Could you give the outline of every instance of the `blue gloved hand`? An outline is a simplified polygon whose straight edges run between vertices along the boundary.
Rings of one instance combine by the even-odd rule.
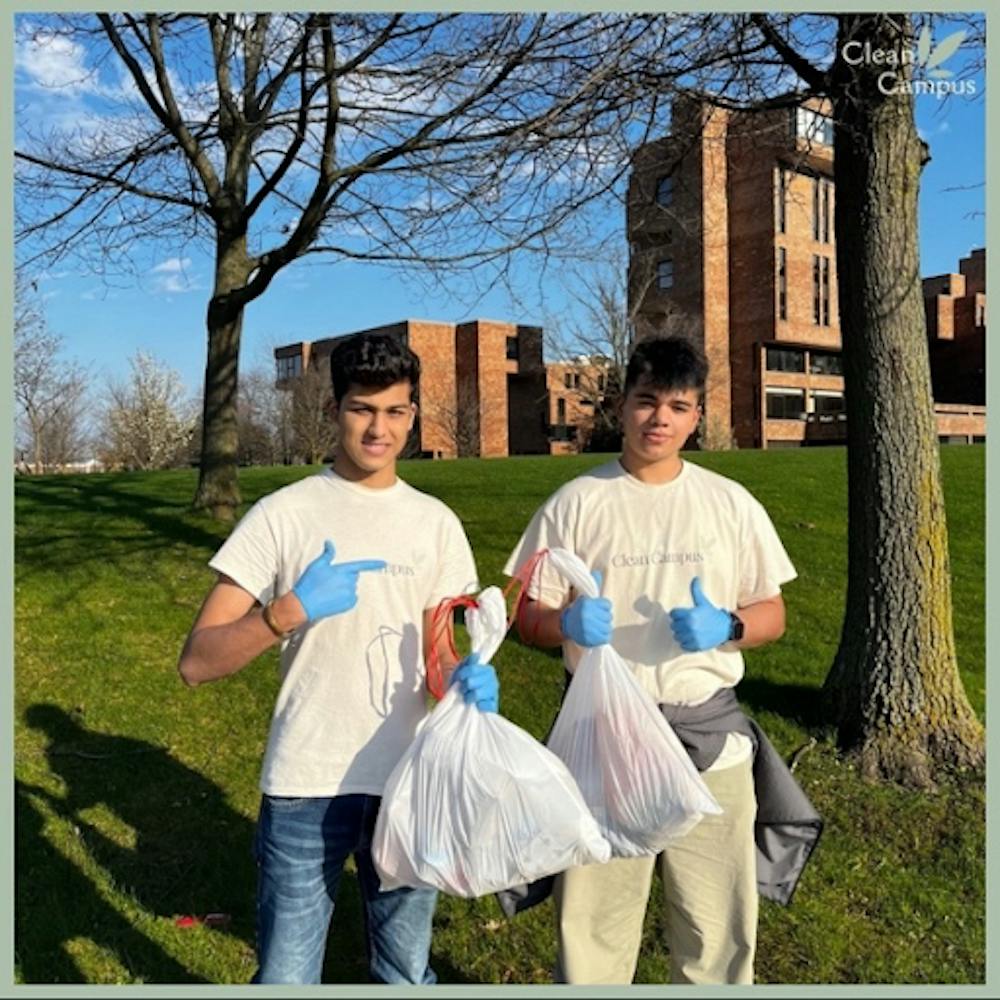
[[[704,595],[699,578],[695,577],[691,583],[691,595],[694,607],[677,607],[669,612],[671,629],[675,638],[684,650],[689,652],[702,651],[714,648],[728,640],[731,626],[730,614],[725,610],[715,606]]]
[[[472,653],[461,661],[452,674],[451,684],[457,683],[466,703],[476,705],[482,712],[497,712],[499,705],[499,684],[496,672],[492,664],[481,664],[477,653]]]
[[[322,618],[348,611],[356,605],[358,576],[363,571],[385,569],[385,560],[363,560],[334,564],[335,547],[332,541],[326,540],[322,553],[308,565],[292,589],[299,600],[310,622]]]
[[[591,647],[609,643],[612,635],[612,605],[609,599],[600,597],[594,598],[580,596],[561,613],[560,626],[563,636],[584,647]],[[602,583],[602,573],[594,570],[592,574],[599,590]]]

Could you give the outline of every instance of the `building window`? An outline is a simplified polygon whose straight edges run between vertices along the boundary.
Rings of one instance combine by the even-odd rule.
[[[674,187],[674,180],[672,175],[665,175],[657,181],[655,196],[656,204],[661,207],[668,207],[672,202]]]
[[[519,361],[519,338],[515,335],[506,337],[506,359],[512,361]]]
[[[602,373],[597,376],[597,392],[603,394],[606,390],[606,375]]]
[[[674,281],[674,268],[672,259],[663,259],[658,262],[656,274],[657,278],[657,288],[663,290],[672,289]]]
[[[805,373],[805,353],[801,350],[788,348],[766,347],[766,367],[768,371]]]
[[[556,421],[557,425],[562,426],[566,424],[566,399],[561,397],[557,401],[557,417]]]
[[[830,274],[831,260],[827,257],[821,257],[821,322],[823,326],[830,326]]]
[[[833,123],[830,118],[811,109],[800,107],[795,110],[794,123],[794,133],[796,137],[827,146],[833,147]]]
[[[813,319],[814,325],[821,325],[822,306],[821,287],[821,258],[817,255],[813,255]]]
[[[779,320],[787,320],[787,252],[785,247],[778,247],[778,254],[777,286],[778,294],[778,314]]]
[[[779,167],[777,172],[776,209],[776,228],[778,232],[782,234],[786,232],[787,218],[787,205],[788,171],[783,167]]]
[[[821,201],[820,194],[821,182],[819,178],[814,177],[812,183],[812,237],[814,241],[819,241],[821,229],[820,223]]]
[[[302,354],[280,357],[276,358],[277,379],[280,380],[296,377],[302,373]]]
[[[832,224],[831,211],[831,190],[832,186],[830,182],[824,181],[822,185],[822,226],[821,237],[823,243],[831,243]]]
[[[573,389],[580,389],[580,376],[579,372],[575,372],[573,376]]]
[[[842,358],[839,354],[811,351],[809,362],[809,370],[811,374],[828,375],[843,375],[843,369]]]
[[[813,411],[819,418],[836,416],[844,413],[845,407],[844,397],[842,393],[815,391],[812,394]]]
[[[771,419],[805,419],[805,390],[765,388],[766,406],[766,416]]]
[[[572,373],[568,370],[564,373],[563,382],[565,388],[572,388]],[[562,400],[559,401],[562,402]]]

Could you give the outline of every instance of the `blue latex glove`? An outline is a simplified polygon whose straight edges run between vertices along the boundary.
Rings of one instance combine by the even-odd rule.
[[[302,605],[310,622],[350,610],[356,605],[358,576],[363,571],[385,569],[385,560],[363,560],[334,564],[335,547],[332,541],[326,540],[322,553],[308,565],[292,589]]]
[[[584,647],[591,647],[610,643],[612,633],[612,605],[609,599],[600,597],[594,598],[580,596],[561,613],[560,626],[563,636]],[[602,583],[602,573],[594,570],[592,574],[599,590]]]
[[[452,674],[451,684],[459,684],[459,689],[466,703],[476,705],[482,712],[497,712],[499,705],[499,684],[496,672],[493,665],[480,663],[477,653],[472,653],[461,661]]]
[[[669,612],[671,629],[675,638],[684,650],[689,652],[702,651],[714,648],[728,640],[732,621],[728,612],[712,604],[703,593],[699,577],[695,577],[691,583],[691,596],[694,607],[677,607]]]

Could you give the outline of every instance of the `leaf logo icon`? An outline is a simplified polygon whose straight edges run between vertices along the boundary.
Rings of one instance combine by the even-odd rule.
[[[938,44],[936,48],[924,58],[924,49],[925,33],[929,44],[930,34],[929,29],[925,25],[918,44],[918,53],[920,57],[920,65],[930,70],[944,62],[954,54],[962,43],[966,34],[964,30],[957,31],[950,35]],[[938,71],[933,75],[938,75],[946,71]],[[949,71],[947,75],[952,75]]]

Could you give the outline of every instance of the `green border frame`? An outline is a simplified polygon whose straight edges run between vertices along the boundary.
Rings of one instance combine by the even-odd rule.
[[[349,995],[438,997],[544,995],[584,997],[629,997],[670,995],[727,996],[762,995],[787,996],[990,997],[1000,995],[1000,837],[988,838],[986,942],[993,941],[992,953],[988,947],[985,984],[965,986],[835,986],[769,985],[719,988],[647,985],[622,987],[509,986],[446,986],[397,988],[372,986],[285,988],[287,994],[321,996],[334,990]],[[56,987],[13,984],[14,925],[13,776],[13,537],[13,435],[8,433],[0,508],[4,557],[0,556],[0,662],[12,665],[2,672],[0,695],[10,741],[0,754],[5,795],[0,811],[0,899],[0,990],[1,994],[47,997],[107,994],[107,986]],[[13,86],[0,87],[0,126],[5,154],[0,177],[5,195],[0,208],[0,227],[5,235],[0,244],[0,358],[13,358]],[[250,5],[227,0],[205,3],[82,3],[77,0],[17,0],[0,14],[0,62],[13,77],[13,29],[15,15],[33,12],[120,10],[202,11],[209,8],[221,11],[293,9],[298,5],[265,0]],[[445,9],[486,12],[603,10],[618,6],[611,0],[463,0],[408,0],[329,3],[317,0],[302,6],[317,9],[348,9],[433,11]],[[995,78],[986,73],[986,241],[998,232],[998,154],[1000,143],[987,111],[999,94]],[[882,0],[879,10],[932,12],[983,11],[987,19],[987,63],[1000,64],[1000,40],[993,28],[1000,15],[991,15],[986,0],[975,3],[933,0],[919,4]],[[713,11],[783,10],[822,13],[872,9],[873,3],[772,0],[767,4],[717,0],[710,5]],[[12,429],[14,414],[12,364],[0,364],[0,424]],[[115,996],[173,997],[194,995],[188,986],[118,986]],[[987,412],[999,402],[1000,354],[991,350],[987,357]],[[987,506],[987,608],[996,578],[990,557],[997,547],[997,519]],[[1000,473],[992,459],[999,445],[987,436],[986,496],[1000,496]],[[633,12],[697,9],[693,2],[634,0],[627,7]],[[993,674],[999,656],[992,651],[1000,634],[994,615],[986,615],[987,678]],[[987,774],[992,776],[1000,765],[1000,737],[987,734]],[[226,996],[262,996],[257,986],[214,986],[211,993]],[[1000,800],[987,794],[987,830],[1000,829]],[[994,684],[986,684],[987,720],[991,720],[1000,708],[1000,697]],[[994,298],[987,300],[987,327],[1000,323],[1000,284]],[[996,262],[987,256],[987,277],[1000,278]]]

